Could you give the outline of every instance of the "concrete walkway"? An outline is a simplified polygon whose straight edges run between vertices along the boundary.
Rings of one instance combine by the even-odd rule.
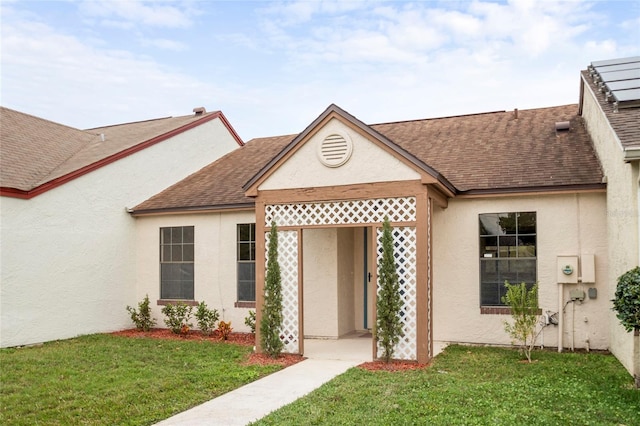
[[[199,425],[244,426],[265,416],[271,412],[300,398],[352,367],[371,360],[371,338],[354,337],[349,339],[329,340],[305,339],[305,355],[308,359],[260,379],[186,411],[178,414],[157,424],[159,426],[194,426]]]

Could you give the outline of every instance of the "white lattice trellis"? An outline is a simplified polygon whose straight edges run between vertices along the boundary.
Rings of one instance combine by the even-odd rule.
[[[280,265],[283,315],[283,320],[280,336],[284,344],[283,352],[288,353],[299,353],[299,330],[298,289],[298,235],[297,231],[278,231],[278,261]],[[269,241],[269,233],[265,234],[265,247],[268,247]],[[268,252],[265,255],[265,262],[268,262]]]
[[[417,278],[416,227],[393,227],[393,238],[394,254],[400,289],[403,304],[400,313],[404,335],[394,349],[394,358],[405,360],[417,360]],[[377,261],[379,265],[382,258],[382,228],[378,228],[377,236],[378,246]],[[380,289],[379,281],[376,288],[379,295]],[[378,354],[382,353],[382,349],[378,344]]]
[[[265,226],[270,226],[273,220],[280,226],[338,225],[349,224],[357,224],[380,223],[387,215],[391,222],[410,222],[416,220],[416,197],[404,197],[402,198],[386,198],[314,203],[288,204],[277,204],[265,206]]]

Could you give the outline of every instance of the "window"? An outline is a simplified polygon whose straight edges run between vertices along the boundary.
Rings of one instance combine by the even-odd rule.
[[[187,226],[185,227],[172,227],[160,228],[160,270],[161,282],[160,299],[171,299],[194,300],[194,226]]]
[[[480,294],[481,306],[504,306],[502,299],[506,292],[504,284],[506,280],[513,284],[518,284],[524,282],[531,286],[537,281],[536,220],[536,212],[522,212],[520,213],[495,213],[479,215],[480,241]]]
[[[238,302],[255,302],[255,224],[239,224],[237,228],[237,298]]]

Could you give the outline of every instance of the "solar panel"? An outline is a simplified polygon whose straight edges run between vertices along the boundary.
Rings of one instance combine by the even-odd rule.
[[[620,71],[605,72],[599,73],[599,80],[605,83],[616,81],[638,79],[640,79],[640,68],[636,69]]]
[[[613,95],[618,102],[625,102],[637,100],[640,101],[640,88],[636,88],[634,89],[622,90],[614,92],[613,91]]]
[[[640,80],[626,80],[610,82],[605,84],[605,88],[607,91],[611,91],[631,89],[640,87]]]
[[[632,69],[636,69],[640,68],[640,61],[638,62],[633,62],[622,64],[612,65],[608,66],[604,66],[594,67],[599,73],[615,71],[620,71]]]
[[[593,61],[589,67],[589,71],[594,82],[598,86],[600,90],[606,92],[606,99],[614,104],[614,112],[618,112],[622,108],[631,108],[640,106],[640,57],[625,58],[601,61]]]
[[[623,64],[633,62],[640,62],[640,56],[637,56],[633,57],[624,58],[609,60],[595,61],[591,63],[591,66],[594,67],[607,66],[612,65]]]

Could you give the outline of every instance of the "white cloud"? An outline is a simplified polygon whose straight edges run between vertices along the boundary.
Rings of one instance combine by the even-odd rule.
[[[80,3],[79,12],[87,18],[96,19],[103,25],[125,28],[133,28],[141,25],[165,28],[186,28],[192,25],[192,16],[197,13],[188,3],[180,2],[157,2],[138,0],[115,1],[111,0],[91,0]]]
[[[84,44],[79,38],[59,33],[47,25],[29,22],[4,24],[2,42],[2,101],[4,105],[37,115],[41,112],[43,117],[77,127],[91,127],[113,123],[140,120],[172,114],[185,115],[190,113],[196,99],[220,97],[219,89],[146,58],[121,50],[101,49]]]

